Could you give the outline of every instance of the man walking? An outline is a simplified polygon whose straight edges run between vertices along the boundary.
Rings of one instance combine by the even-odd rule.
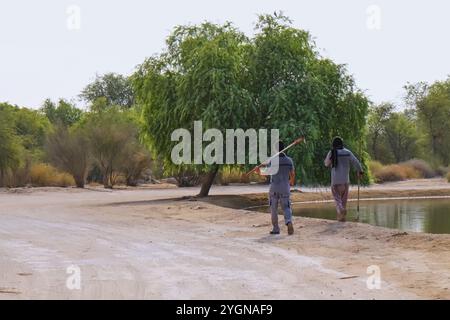
[[[325,166],[331,167],[331,189],[335,201],[337,212],[337,220],[344,223],[346,220],[347,209],[346,208],[349,191],[349,176],[350,166],[357,170],[360,178],[364,173],[361,165],[358,159],[354,156],[352,152],[344,147],[342,138],[337,137],[333,139],[332,146],[332,150],[328,152],[324,162]]]
[[[280,203],[284,213],[284,221],[287,227],[288,233],[291,236],[294,232],[292,220],[292,213],[290,197],[290,186],[295,184],[295,173],[293,160],[282,152],[277,158],[273,159],[267,166],[268,167],[267,172],[270,176],[270,182],[269,201],[271,213],[271,217],[273,228],[270,234],[280,234],[280,228],[278,222],[278,203]],[[284,150],[284,144],[280,141],[278,144],[278,151]],[[259,169],[255,172],[262,174]],[[275,169],[272,175],[270,170],[272,170]],[[278,162],[278,170],[275,168]]]

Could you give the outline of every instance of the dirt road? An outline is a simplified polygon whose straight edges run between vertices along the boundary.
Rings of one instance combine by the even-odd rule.
[[[195,194],[194,189],[128,190],[117,191],[62,189],[40,189],[15,193],[0,191],[0,299],[88,299],[124,298],[139,299],[303,299],[312,298],[339,299],[450,298],[450,235],[400,234],[396,231],[354,223],[339,224],[331,221],[301,218],[295,218],[296,235],[288,237],[284,229],[281,236],[269,236],[269,215],[220,207],[210,203],[195,201],[166,199]],[[245,194],[265,191],[263,186],[249,187],[215,187],[212,194]],[[367,285],[368,271],[380,270],[380,289],[369,289]],[[76,289],[78,270],[81,288]]]

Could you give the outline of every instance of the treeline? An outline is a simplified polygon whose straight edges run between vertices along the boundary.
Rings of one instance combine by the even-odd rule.
[[[226,129],[278,128],[282,140],[289,143],[301,135],[307,136],[307,142],[289,151],[295,162],[298,181],[305,185],[329,185],[329,172],[322,165],[333,137],[339,135],[362,161],[369,174],[364,176],[365,183],[375,180],[380,182],[447,173],[450,159],[450,79],[430,84],[408,84],[405,88],[405,103],[407,108],[402,111],[391,103],[373,105],[357,87],[345,67],[321,56],[309,33],[293,27],[290,20],[281,14],[259,16],[253,37],[248,37],[230,23],[220,25],[206,22],[199,25],[177,26],[170,35],[162,52],[145,60],[129,78],[113,73],[99,76],[79,94],[86,106],[82,111],[66,100],[45,101],[38,111],[0,103],[0,186],[49,185],[75,185],[82,188],[87,181],[101,183],[108,189],[119,183],[134,185],[148,176],[149,168],[158,177],[174,177],[180,187],[202,183],[200,195],[207,195],[213,182],[239,181],[246,166],[201,165],[174,165],[171,160],[171,150],[178,142],[171,141],[171,133],[180,127],[193,131],[194,121],[203,120],[203,131],[214,127],[224,134]]]
[[[72,104],[62,99],[57,102],[46,100],[40,110],[33,110],[4,103],[0,104],[0,186],[15,187],[28,185],[41,186],[64,186],[75,185],[82,188],[87,181],[101,183],[107,188],[111,188],[119,182],[132,186],[136,185],[142,177],[143,172],[151,166],[150,154],[139,139],[139,113],[133,106],[131,85],[128,78],[115,74],[107,74],[98,78],[83,90],[80,96],[88,106],[86,111],[77,108]]]
[[[372,106],[369,110],[367,126],[367,147],[372,160],[380,162],[373,165],[373,171],[379,171],[380,164],[385,165],[403,163],[413,159],[422,159],[420,166],[424,170],[420,170],[425,177],[429,177],[433,175],[445,175],[449,171],[450,153],[450,77],[446,80],[428,84],[423,82],[405,85],[404,104],[403,110],[391,103],[383,103],[379,105]],[[390,179],[395,179],[395,174],[400,179],[399,174],[402,170],[397,166],[391,166],[392,178],[390,178],[386,169],[382,174],[381,180]],[[403,170],[407,178],[411,178],[411,174],[406,174],[407,170]],[[414,163],[419,164],[418,160]]]

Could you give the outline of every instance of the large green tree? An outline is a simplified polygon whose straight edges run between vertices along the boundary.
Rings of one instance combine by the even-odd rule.
[[[103,179],[104,188],[111,188],[115,185],[124,165],[131,161],[134,155],[130,146],[137,142],[137,128],[128,110],[123,110],[118,106],[110,106],[106,108],[99,108],[100,111],[88,113],[80,124],[80,128],[84,130],[89,142],[89,148],[96,165],[100,169]],[[102,100],[100,99],[97,104]]]
[[[372,159],[384,162],[389,162],[390,151],[386,142],[386,125],[389,121],[395,108],[393,104],[389,103],[383,103],[378,105],[372,106],[369,111],[368,119],[367,124],[368,130],[367,134],[368,144],[368,149]]]
[[[406,100],[415,110],[419,122],[419,126],[424,132],[428,141],[427,148],[431,153],[434,159],[446,166],[450,164],[450,137],[448,133],[450,132],[450,77],[444,81],[437,81],[429,86],[427,83],[422,82],[415,84],[408,84],[406,87]]]
[[[147,141],[154,152],[163,155],[167,170],[183,170],[183,168],[172,163],[170,156],[174,143],[170,141],[171,133],[177,128],[185,128],[193,132],[194,121],[203,120],[203,129],[215,128],[222,131],[233,126],[244,128],[252,124],[251,119],[255,113],[251,107],[251,97],[244,84],[245,58],[247,40],[244,35],[235,29],[231,24],[219,25],[205,23],[198,26],[178,26],[167,40],[167,49],[163,54],[146,60],[139,68],[134,77],[137,102],[143,106],[143,131]],[[217,165],[206,166],[198,165],[194,169],[206,173],[200,196],[206,196],[219,169]]]
[[[414,122],[403,112],[398,112],[396,113],[392,113],[389,118],[385,123],[385,133],[391,152],[394,157],[395,162],[399,163],[400,162],[412,159],[418,154],[418,147],[417,143],[419,136]]]
[[[252,42],[249,59],[249,81],[253,98],[253,104],[258,111],[258,127],[279,128],[281,139],[291,141],[299,135],[305,135],[308,143],[289,151],[296,163],[298,177],[306,184],[326,184],[329,180],[329,172],[323,168],[323,160],[330,146],[333,136],[339,135],[343,137],[347,145],[353,148],[356,154],[365,160],[366,156],[365,150],[364,133],[368,103],[367,99],[355,86],[353,78],[348,74],[344,65],[339,65],[328,59],[323,58],[318,54],[317,49],[308,32],[293,27],[290,20],[281,14],[261,15],[256,26],[256,34]]]
[[[333,135],[340,135],[352,146],[361,146],[361,151],[365,148],[363,138],[368,102],[364,95],[356,89],[352,77],[348,75],[345,68],[319,56],[314,43],[307,32],[292,27],[289,18],[277,14],[259,16],[254,38],[249,39],[230,24],[218,25],[207,23],[195,26],[177,26],[167,41],[167,46],[164,52],[146,60],[138,69],[133,77],[136,101],[143,111],[142,126],[146,140],[155,153],[164,157],[166,168],[184,169],[174,165],[169,157],[176,142],[170,142],[171,134],[177,128],[193,129],[194,120],[203,120],[203,129],[216,128],[222,132],[227,128],[279,129],[282,140],[291,141],[301,135],[306,135],[308,143],[295,149],[290,153],[296,162],[300,178],[306,183],[327,183],[330,174],[323,168],[323,162]],[[201,197],[207,195],[219,167],[215,165],[201,165],[194,168],[207,173],[200,192]]]
[[[22,151],[19,138],[15,133],[14,123],[12,120],[13,116],[11,110],[4,104],[0,104],[0,186],[3,186],[5,183],[5,176],[8,170],[14,169],[18,167],[21,162]]]

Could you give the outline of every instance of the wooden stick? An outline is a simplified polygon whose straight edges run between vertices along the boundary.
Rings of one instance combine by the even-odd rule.
[[[258,169],[265,165],[266,165],[273,159],[282,153],[286,151],[292,147],[305,141],[305,137],[301,137],[297,139],[292,143],[288,146],[283,149],[272,156],[264,162],[259,165],[255,167],[244,175],[244,176],[248,176],[254,172]]]
[[[360,211],[360,173],[358,173],[358,184],[357,201],[357,216],[356,220],[359,221]]]
[[[360,188],[361,180],[360,182],[361,177],[360,176],[360,172],[358,172],[358,177],[357,175],[358,183],[357,201],[357,216],[356,220],[359,221],[360,215]],[[359,141],[359,160],[362,166],[361,144],[361,141]]]

